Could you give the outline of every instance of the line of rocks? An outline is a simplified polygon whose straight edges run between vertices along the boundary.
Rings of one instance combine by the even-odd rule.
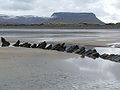
[[[120,62],[120,55],[116,54],[102,54],[100,57],[100,58],[113,61],[116,62]]]
[[[120,55],[110,54],[111,55],[107,54],[104,54],[100,55],[97,51],[96,49],[87,49],[84,47],[79,47],[78,45],[66,46],[65,43],[61,43],[63,44],[59,43],[54,45],[50,44],[46,44],[48,43],[45,41],[38,44],[35,43],[33,44],[27,42],[23,43],[19,42],[21,41],[19,40],[14,44],[11,46],[18,47],[33,48],[38,48],[48,50],[54,50],[63,52],[72,53],[78,54],[81,55],[82,59],[83,58],[86,56],[93,59],[100,58],[113,61],[118,62],[120,62]],[[5,38],[1,37],[1,41],[2,43],[1,47],[6,47],[10,46],[10,42],[8,42]]]

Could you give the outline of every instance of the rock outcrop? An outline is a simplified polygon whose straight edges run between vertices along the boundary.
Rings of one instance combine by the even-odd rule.
[[[96,49],[88,49],[87,47],[87,49],[84,47],[80,47],[77,45],[66,46],[65,43],[61,43],[63,44],[59,43],[54,45],[54,47],[52,44],[48,44],[48,46],[46,41],[45,41],[41,43],[40,43],[37,45],[36,43],[32,44],[27,42],[23,43],[20,44],[20,40],[19,40],[14,44],[13,45],[13,46],[18,47],[33,48],[38,48],[48,50],[53,50],[65,52],[70,53],[74,53],[80,55],[82,58],[87,57],[94,59],[98,58],[102,58],[103,59],[112,61],[116,62],[120,62],[120,55],[114,54],[106,54],[106,53],[101,55],[98,53]],[[6,47],[10,45],[10,41],[9,43],[5,38],[1,37],[2,47]]]
[[[19,40],[14,44],[12,45],[16,47],[20,46],[20,40]]]
[[[37,48],[45,49],[45,48],[47,45],[46,41],[43,42],[39,44],[38,44]]]
[[[52,48],[52,44],[48,45],[46,48],[47,50],[51,50]]]
[[[6,47],[10,45],[10,44],[5,38],[1,37],[2,46],[1,44],[2,47]]]
[[[37,44],[33,43],[35,44],[31,45],[31,48],[37,48]]]
[[[30,48],[31,46],[31,44],[27,42],[24,43],[19,45],[21,46],[19,47],[23,47]]]
[[[77,45],[72,45],[74,46],[70,46],[66,51],[66,52],[71,53],[75,52],[78,48],[79,50],[79,46]]]

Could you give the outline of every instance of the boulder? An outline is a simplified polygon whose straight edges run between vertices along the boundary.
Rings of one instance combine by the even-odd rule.
[[[120,56],[118,55],[111,54],[109,57],[109,60],[113,61],[118,62],[120,61]]]
[[[6,38],[1,37],[2,47],[6,47],[10,45],[10,43],[9,42],[4,39]]]
[[[33,44],[32,46],[31,44],[31,48],[37,48],[37,44]]]
[[[61,47],[59,51],[65,52],[64,51],[66,50],[66,46],[62,46],[64,47]]]
[[[84,53],[86,55],[84,56],[89,56],[94,52],[90,49],[88,50]]]
[[[30,48],[31,46],[31,44],[27,42],[24,43],[19,45],[22,47]]]
[[[31,48],[31,44],[29,42],[27,46],[25,47],[30,48]]]
[[[64,52],[66,48],[65,43],[61,44],[60,46],[58,46],[57,50],[60,51]]]
[[[92,53],[90,57],[94,59],[101,57],[100,56],[100,54],[96,52],[97,53]]]
[[[47,50],[51,50],[52,48],[52,44],[48,45],[46,48]]]
[[[77,45],[73,45],[75,46],[70,46],[66,51],[66,52],[71,53],[75,52],[78,48],[79,50],[79,46]]]
[[[20,40],[19,40],[14,44],[13,45],[13,46],[18,47],[20,44]]]
[[[47,45],[46,41],[45,41],[41,43],[36,47],[38,48],[45,49],[45,48]]]
[[[85,53],[86,49],[85,51],[85,47],[81,47],[81,48],[74,52],[77,54],[81,54],[80,55],[84,53]]]
[[[112,54],[108,55],[105,57],[102,56],[103,60],[104,59],[110,60],[116,62],[120,62],[120,55],[119,55]],[[105,55],[105,54],[104,53],[104,55]]]
[[[29,43],[27,42],[20,44],[20,47],[24,47]]]
[[[109,55],[107,54],[104,54],[100,55],[100,58],[104,59],[108,59],[109,57]]]
[[[52,47],[52,50],[58,50],[58,48],[62,45],[60,43],[55,45]]]
[[[87,56],[92,58],[95,59],[100,57],[100,55],[97,51],[96,49],[93,49]]]

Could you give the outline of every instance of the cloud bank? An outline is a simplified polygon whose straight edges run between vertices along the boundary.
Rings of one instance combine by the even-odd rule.
[[[120,0],[0,0],[1,5],[0,6],[0,12],[1,14],[14,15],[32,15],[45,16],[49,16],[54,12],[91,12],[95,13],[98,18],[105,22],[120,22]]]

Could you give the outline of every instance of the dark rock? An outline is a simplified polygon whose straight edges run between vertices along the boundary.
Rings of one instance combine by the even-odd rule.
[[[47,45],[46,41],[45,41],[41,43],[36,47],[38,48],[45,49],[45,48]]]
[[[57,50],[60,51],[64,52],[66,48],[65,43],[61,44],[60,46],[58,46]]]
[[[115,55],[111,54],[109,57],[109,60],[117,62],[120,60],[120,56],[119,55]]]
[[[13,45],[13,46],[18,47],[20,44],[20,40],[19,40],[14,44]]]
[[[34,44],[30,47],[33,48],[37,48],[37,44]]]
[[[29,42],[24,42],[26,43],[20,44],[20,47],[25,47],[28,43]]]
[[[66,50],[66,46],[64,46],[59,50],[63,52]]]
[[[31,44],[29,43],[28,42],[27,48],[31,48]]]
[[[96,49],[90,50],[92,49],[89,50],[86,52],[85,53],[86,56],[93,58],[93,57],[96,58],[100,57],[100,55],[97,51]]]
[[[10,45],[10,43],[9,42],[4,39],[6,38],[1,37],[2,47],[6,47]]]
[[[31,44],[27,42],[24,43],[19,45],[22,47],[30,48],[31,46]]]
[[[120,62],[120,55],[110,54],[111,55],[107,54],[104,54],[100,56],[102,59],[110,60],[116,62]]]
[[[52,47],[52,50],[58,50],[58,48],[62,45],[60,43],[55,45]]]
[[[77,45],[73,45],[75,46],[70,46],[66,51],[66,52],[71,53],[75,52],[78,48],[79,50],[79,46]]]
[[[116,55],[116,57],[115,55],[113,60],[116,62],[120,62],[120,55]]]
[[[97,52],[97,50],[95,49],[93,49],[93,52]]]
[[[51,44],[45,48],[48,50],[51,50],[52,48],[52,44]]]
[[[86,49],[85,51],[85,47],[81,47],[81,48],[74,52],[77,54],[81,54],[80,55],[84,53],[85,53]]]
[[[81,55],[81,58],[85,58],[85,56],[83,55]]]
[[[86,57],[87,56],[89,56],[94,52],[90,49],[84,53]]]
[[[96,52],[97,53],[92,53],[92,55],[90,57],[94,59],[101,57],[100,56],[100,54]]]
[[[109,55],[107,54],[103,54],[99,56],[103,59],[108,59],[109,57]]]
[[[106,59],[116,62],[119,62],[120,60],[120,55],[111,54],[110,56],[109,54],[109,58]]]

